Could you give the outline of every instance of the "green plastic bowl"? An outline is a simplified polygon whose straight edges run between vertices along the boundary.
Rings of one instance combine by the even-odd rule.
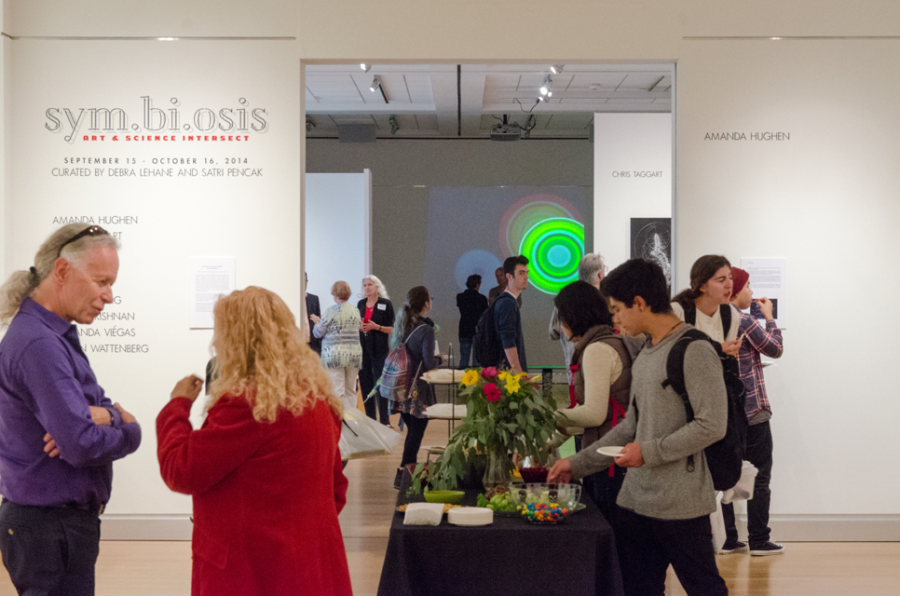
[[[462,502],[465,493],[462,491],[458,491],[443,490],[439,491],[424,491],[424,497],[427,503],[436,503],[459,504]]]

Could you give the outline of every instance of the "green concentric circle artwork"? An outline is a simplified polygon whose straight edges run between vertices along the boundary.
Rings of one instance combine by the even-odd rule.
[[[529,259],[529,279],[533,286],[544,293],[555,295],[565,286],[577,280],[578,264],[585,254],[584,241],[584,225],[573,219],[567,218],[548,218],[532,226],[524,235],[518,252]]]

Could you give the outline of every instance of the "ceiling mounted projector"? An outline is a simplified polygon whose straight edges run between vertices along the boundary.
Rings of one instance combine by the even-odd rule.
[[[504,115],[502,124],[496,124],[492,126],[490,138],[493,141],[519,141],[523,133],[521,126],[517,123],[508,123],[507,115]]]

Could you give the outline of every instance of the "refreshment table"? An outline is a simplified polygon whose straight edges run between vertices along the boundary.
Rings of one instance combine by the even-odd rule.
[[[495,596],[503,594],[518,596],[544,596],[558,594],[569,596],[620,596],[623,591],[616,549],[611,528],[588,496],[581,496],[587,508],[571,515],[561,524],[552,526],[533,525],[520,518],[494,516],[493,525],[473,527],[449,525],[445,515],[440,526],[404,526],[402,513],[395,513],[378,591],[378,596]],[[421,496],[409,499],[406,494],[412,478],[405,472],[396,506],[423,500]],[[474,506],[479,491],[467,490],[463,505]]]

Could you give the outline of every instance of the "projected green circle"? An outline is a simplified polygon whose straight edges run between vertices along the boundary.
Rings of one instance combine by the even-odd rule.
[[[525,233],[518,252],[529,259],[529,278],[534,287],[545,293],[555,295],[565,286],[577,279],[578,264],[584,255],[584,225],[570,218],[548,218],[534,225]]]

